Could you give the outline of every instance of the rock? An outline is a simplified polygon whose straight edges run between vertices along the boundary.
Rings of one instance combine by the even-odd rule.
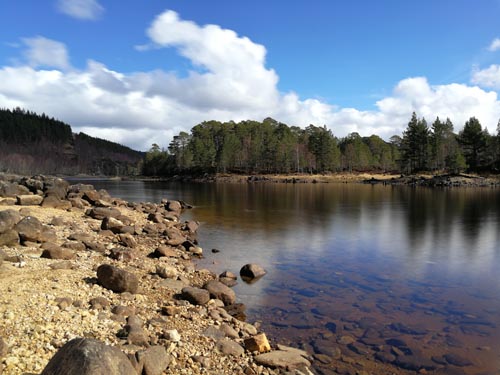
[[[220,326],[219,330],[225,335],[223,336],[233,339],[238,339],[239,337],[239,335],[237,331],[229,325],[225,323],[222,323]]]
[[[182,210],[182,206],[180,202],[176,201],[168,201],[165,206],[166,210],[170,212],[180,213]]]
[[[107,251],[106,250],[105,246],[101,243],[93,241],[86,241],[88,240],[84,241],[83,242],[87,250],[95,251],[100,253],[103,254]]]
[[[124,332],[126,336],[128,343],[134,345],[148,345],[148,339],[146,331],[142,327],[142,321],[134,315],[132,315],[127,318],[127,324],[124,328]]]
[[[171,357],[167,353],[164,347],[160,346],[152,346],[147,349],[140,351],[136,352],[135,356],[137,360],[139,369],[138,367],[137,373],[143,375],[161,375],[167,368],[171,361]]]
[[[0,359],[1,359],[6,356],[7,352],[8,352],[8,347],[6,343],[5,342],[1,336],[0,338]]]
[[[177,293],[180,293],[184,287],[185,289],[185,287],[189,284],[181,280],[165,279],[166,280],[162,280],[159,284],[160,287],[163,287],[173,291]]]
[[[136,311],[134,306],[130,306],[118,305],[119,306],[114,306],[112,309],[112,313],[118,315],[127,317],[130,316],[135,315]]]
[[[18,233],[14,230],[13,229],[9,229],[0,234],[0,246],[7,246],[11,247],[16,246],[19,244],[19,237]]]
[[[64,200],[67,195],[69,187],[69,183],[61,178],[54,178],[45,181],[43,189],[47,197],[54,197],[60,200]]]
[[[236,304],[225,306],[224,308],[231,316],[239,320],[244,321],[246,320],[246,316],[245,311],[246,311],[246,307],[244,304],[240,303],[234,303]]]
[[[229,271],[223,271],[219,276],[219,278],[225,278],[232,279],[236,280],[237,278],[237,277],[233,272]]]
[[[240,275],[244,281],[249,282],[251,282],[262,277],[263,276],[267,273],[262,267],[256,264],[247,264],[242,267],[240,271]]]
[[[175,267],[168,265],[157,265],[156,268],[156,272],[160,277],[165,278],[176,278],[178,275],[177,269]]]
[[[17,199],[17,204],[23,206],[30,206],[39,205],[43,202],[43,197],[38,195],[19,195],[15,198]]]
[[[172,329],[170,330],[165,330],[163,333],[163,337],[168,340],[172,342],[178,342],[181,340],[181,336],[180,335],[176,329]]]
[[[393,354],[386,352],[380,351],[375,354],[375,359],[383,363],[392,363],[396,358]]]
[[[88,190],[83,193],[82,198],[83,199],[90,203],[90,204],[95,205],[95,203],[101,199],[101,195],[95,190]]]
[[[177,253],[174,248],[164,245],[160,245],[159,247],[155,249],[153,256],[158,257],[176,257],[178,256]]]
[[[135,251],[131,249],[127,248],[112,248],[110,252],[110,257],[113,259],[120,261],[124,261],[126,262],[131,261],[137,258],[139,254]]]
[[[39,242],[43,236],[42,234],[43,228],[43,224],[36,218],[31,216],[27,216],[21,220],[16,224],[14,228],[18,233],[20,238],[22,242],[28,241],[35,242]]]
[[[239,283],[235,280],[236,279],[221,277],[219,277],[219,281],[228,287],[233,287]]]
[[[81,242],[89,240],[92,240],[92,236],[88,233],[82,232],[77,232],[70,234],[68,237],[69,240],[79,241]]]
[[[0,201],[0,206],[11,206],[16,204],[17,200],[14,198],[1,198]]]
[[[210,294],[210,297],[218,299],[224,302],[226,306],[234,304],[236,299],[236,296],[234,291],[222,283],[216,280],[210,280],[205,284],[203,288],[207,290]]]
[[[447,362],[452,365],[460,367],[471,366],[473,363],[468,359],[459,355],[451,353],[447,354],[443,356],[446,361]]]
[[[210,294],[207,290],[194,287],[184,287],[181,292],[181,298],[188,301],[193,304],[196,305],[203,305],[207,303],[210,299]]]
[[[124,223],[117,219],[113,217],[106,217],[102,220],[101,229],[104,230],[109,230],[116,234],[121,232],[123,227],[125,226]]]
[[[120,243],[129,248],[134,248],[137,246],[137,242],[136,241],[132,235],[127,233],[123,234],[123,233],[119,235],[119,237]]]
[[[68,270],[69,269],[73,269],[73,263],[69,261],[62,261],[60,262],[55,262],[50,264],[49,267],[50,268],[54,270],[59,270],[64,269]]]
[[[72,207],[72,205],[70,201],[60,199],[55,196],[48,196],[44,198],[42,203],[41,204],[42,207],[47,208],[54,208],[59,209],[66,210]]]
[[[16,182],[12,183],[1,181],[0,184],[0,196],[5,197],[15,198],[18,195],[22,195],[29,194],[30,191],[27,187],[20,185]]]
[[[11,229],[21,220],[21,216],[18,211],[12,209],[8,209],[6,210],[0,211],[0,233],[4,233],[6,231]]]
[[[98,267],[97,271],[97,275],[98,281],[104,288],[109,289],[113,291],[118,293],[129,292],[133,294],[137,292],[139,284],[139,280],[133,273],[123,270],[111,265],[103,264]]]
[[[82,242],[78,241],[66,241],[68,242],[64,242],[61,246],[64,248],[73,249],[71,250],[79,251],[83,251],[87,248],[86,247]]]
[[[74,252],[66,248],[63,248],[53,243],[47,242],[42,245],[43,251],[41,255],[42,258],[54,259],[65,260],[72,260],[76,258],[76,256]]]
[[[290,350],[278,350],[258,355],[254,357],[255,362],[260,365],[273,368],[279,368],[289,370],[289,371],[297,368],[303,366],[309,367],[311,364],[302,354],[296,351]]]
[[[271,349],[269,342],[265,334],[266,333],[260,333],[256,335],[251,337],[244,340],[245,349],[251,352],[257,352],[262,353],[270,351]]]
[[[229,355],[238,357],[243,355],[244,351],[243,347],[234,341],[230,339],[226,338],[225,338],[218,340],[216,343],[216,349],[220,352],[225,355]]]
[[[100,296],[99,297],[95,297],[90,300],[89,303],[92,309],[102,310],[106,309],[110,306],[110,302],[104,297]]]
[[[68,375],[72,374],[87,375],[100,375],[104,374],[111,375],[137,375],[136,371],[129,360],[126,355],[117,348],[106,345],[98,340],[78,338],[72,340],[67,343],[54,355],[45,368],[41,375]]]
[[[53,217],[50,223],[50,225],[55,226],[62,226],[67,225],[67,224],[66,220],[62,217],[58,216],[54,217]]]
[[[87,216],[89,216],[95,219],[102,220],[107,217],[111,217],[115,218],[121,215],[121,211],[116,208],[96,207],[91,209],[86,212]]]
[[[185,223],[185,229],[192,233],[192,234],[196,232],[199,227],[199,223],[191,220]]]
[[[72,305],[73,301],[70,297],[59,297],[61,298],[56,298],[55,301],[56,302],[58,307],[62,310],[66,309],[70,306]]]

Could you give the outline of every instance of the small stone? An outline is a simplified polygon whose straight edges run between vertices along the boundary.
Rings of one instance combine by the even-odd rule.
[[[267,273],[262,267],[256,264],[247,264],[242,267],[240,271],[240,275],[244,281],[249,282],[255,281],[263,276]]]
[[[207,290],[194,287],[185,287],[182,289],[181,296],[182,298],[190,302],[195,305],[203,305],[207,303],[210,299],[210,294]]]
[[[251,337],[244,340],[245,347],[247,351],[253,352],[257,352],[262,353],[270,351],[271,349],[270,345],[266,336],[264,333],[260,333],[256,335]]]
[[[165,278],[170,278],[172,279],[177,277],[178,275],[177,269],[175,267],[167,265],[157,265],[156,268],[156,272],[160,277]]]
[[[139,367],[140,371],[137,372],[142,375],[162,375],[170,363],[172,359],[167,353],[167,352],[163,346],[152,346],[142,351],[138,351],[135,356],[137,360]]]
[[[110,302],[104,297],[100,296],[101,297],[95,297],[90,300],[89,303],[92,309],[102,310],[107,308],[110,306]]]
[[[163,333],[163,337],[168,340],[172,342],[178,342],[181,340],[181,336],[180,335],[176,329],[172,329],[170,330],[165,330]]]

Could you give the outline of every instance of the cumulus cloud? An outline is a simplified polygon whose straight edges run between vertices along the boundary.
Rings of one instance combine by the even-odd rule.
[[[472,76],[471,81],[473,83],[484,87],[496,89],[500,89],[500,65],[491,64],[488,68],[480,70],[479,69],[475,69]]]
[[[65,14],[78,19],[87,20],[95,20],[99,18],[103,13],[104,9],[97,0],[57,0],[57,7],[59,11]]]
[[[489,51],[493,52],[499,50],[500,50],[500,38],[495,38],[491,43],[489,47],[488,48]]]
[[[30,38],[23,38],[22,40],[27,48],[24,52],[25,57],[29,65],[33,67],[37,67],[44,66],[63,69],[66,69],[70,66],[68,54],[66,47],[63,43],[40,36]]]
[[[386,139],[395,134],[402,134],[413,111],[433,122],[435,116],[448,117],[454,122],[456,131],[460,129],[469,117],[476,116],[486,127],[493,128],[500,117],[500,105],[496,93],[463,84],[432,85],[423,77],[406,78],[396,84],[391,95],[377,102],[375,111],[365,111],[353,108],[341,108],[314,98],[301,99],[296,92],[279,92],[277,72],[266,67],[266,48],[217,25],[202,26],[180,19],[175,12],[167,11],[157,17],[146,32],[150,39],[141,53],[148,53],[149,48],[174,48],[192,64],[192,70],[182,77],[166,68],[145,72],[125,73],[114,70],[101,62],[89,60],[85,68],[80,70],[69,67],[68,57],[56,59],[59,63],[45,61],[45,57],[28,59],[30,64],[0,67],[0,107],[23,107],[40,113],[44,112],[71,124],[74,130],[105,138],[142,150],[147,150],[153,142],[166,147],[174,135],[188,130],[203,120],[237,121],[252,119],[261,120],[269,116],[290,125],[305,126],[311,124],[326,125],[339,137],[355,131],[363,135],[377,134]]]

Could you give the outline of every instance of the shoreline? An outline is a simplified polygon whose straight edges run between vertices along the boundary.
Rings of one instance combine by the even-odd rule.
[[[244,305],[238,303],[231,289],[224,284],[234,282],[230,273],[220,277],[205,269],[196,269],[192,260],[202,253],[195,236],[198,223],[181,221],[182,202],[165,199],[158,203],[131,203],[110,196],[104,191],[95,191],[91,185],[72,185],[60,179],[37,176],[1,182],[0,214],[4,225],[0,232],[0,280],[5,291],[0,298],[0,366],[6,374],[51,374],[46,364],[68,349],[68,343],[77,338],[95,339],[99,345],[115,347],[130,360],[131,365],[139,374],[185,373],[250,374],[278,374],[288,371],[297,374],[311,374],[311,357],[304,351],[275,344],[271,348],[259,326],[243,321]],[[99,274],[105,264],[131,281],[124,289],[108,281]],[[148,372],[154,362],[163,364],[153,372]]]

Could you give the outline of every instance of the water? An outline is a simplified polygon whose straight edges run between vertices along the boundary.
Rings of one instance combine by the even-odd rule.
[[[241,282],[235,288],[240,301],[247,305],[249,320],[262,322],[263,330],[272,337],[319,354],[328,354],[315,363],[317,370],[328,373],[335,365],[328,361],[336,347],[369,370],[377,353],[399,354],[429,368],[446,366],[444,374],[460,367],[466,374],[500,374],[500,189],[438,189],[334,184],[184,184],[129,181],[91,181],[97,187],[106,189],[113,195],[127,200],[159,202],[164,197],[184,200],[197,206],[185,216],[202,222],[198,237],[206,257],[198,265],[219,273],[226,269],[237,273],[243,264],[253,262],[261,264],[269,273],[252,286]],[[409,367],[408,363],[398,363],[394,369]],[[211,248],[220,249],[219,253],[212,254]]]

